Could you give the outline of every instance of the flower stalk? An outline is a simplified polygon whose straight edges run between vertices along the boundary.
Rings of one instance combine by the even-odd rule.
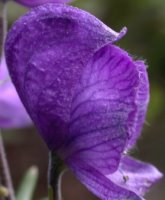
[[[15,200],[15,198],[12,182],[10,174],[10,172],[7,160],[4,146],[3,141],[1,134],[0,132],[0,171],[1,183],[3,186],[3,192],[5,187],[5,193],[7,197],[6,199],[9,200]],[[2,187],[1,188],[2,190]],[[3,193],[4,195],[4,192]]]
[[[48,194],[49,200],[62,200],[60,199],[59,198],[60,191],[57,190],[61,188],[58,187],[58,180],[61,170],[62,162],[61,160],[56,153],[52,152],[49,153],[49,158],[48,175]]]
[[[12,182],[10,174],[10,172],[7,160],[4,146],[2,136],[0,131],[0,185],[1,183],[0,190],[0,195],[1,199],[6,198],[4,199],[11,200],[15,200],[15,197]],[[0,0],[0,58],[3,57],[4,51],[4,42],[6,37],[7,29],[7,20],[6,3],[5,5],[6,0]]]

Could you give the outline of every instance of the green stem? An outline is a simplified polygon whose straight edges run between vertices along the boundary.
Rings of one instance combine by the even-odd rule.
[[[49,156],[49,160],[48,175],[48,194],[49,200],[56,200],[58,197],[58,178],[61,171],[61,167],[62,165],[63,164],[61,160],[58,156],[58,155],[53,152],[50,152]]]
[[[58,191],[57,189],[58,193],[58,200],[62,200],[63,199],[62,196],[62,178],[64,174],[67,170],[68,169],[64,169],[60,174],[58,180]]]
[[[10,173],[7,161],[4,147],[2,137],[0,132],[0,185],[1,183],[0,189],[1,195],[0,199],[3,200],[5,199],[10,200],[15,200],[14,192],[10,175]],[[4,55],[4,44],[6,36],[7,30],[7,19],[6,4],[6,0],[0,0],[0,65],[1,63],[1,59]]]
[[[9,169],[7,160],[4,146],[3,141],[1,134],[0,132],[0,170],[1,182],[7,189],[9,193],[8,198],[7,196],[7,200],[15,200],[15,198],[12,182],[10,174],[10,170]]]

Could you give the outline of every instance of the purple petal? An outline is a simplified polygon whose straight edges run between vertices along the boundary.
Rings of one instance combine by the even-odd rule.
[[[140,195],[144,195],[144,193],[148,191],[151,186],[161,178],[162,178],[162,174],[153,166],[149,164],[136,160],[130,157],[123,157],[121,160],[120,165],[118,169],[115,173],[109,175],[108,178],[115,183],[120,186],[135,192],[136,194]]]
[[[33,7],[48,3],[67,3],[72,1],[74,0],[14,0],[17,2],[21,4],[29,7]]]
[[[78,159],[76,160],[74,159],[70,159],[72,160],[68,160],[67,163],[69,167],[80,181],[93,193],[100,199],[103,200],[144,200],[143,198],[139,196],[135,193],[119,186],[111,181],[98,171],[95,168],[95,166],[92,166],[83,161]]]
[[[130,136],[130,123],[132,124],[136,115],[136,111],[137,109],[135,104],[136,96],[136,89],[138,85],[139,78],[137,69],[131,57],[124,51],[113,45],[109,44],[97,51],[83,72],[80,82],[76,89],[77,89],[73,98],[71,110],[71,120],[69,126],[69,133],[66,137],[66,143],[61,152],[62,157],[66,158],[71,157],[78,157],[95,167],[97,170],[103,170],[104,174],[108,174],[114,172],[117,168],[119,164],[121,155],[123,152]]]
[[[6,45],[6,56],[9,69],[14,83],[24,104],[48,145],[50,149],[54,149],[64,142],[63,141],[68,131],[68,123],[70,120],[70,112],[72,100],[75,91],[75,87],[78,83],[83,70],[95,51],[105,44],[116,40],[123,36],[123,32],[118,34],[104,24],[92,15],[82,10],[62,4],[48,4],[33,9],[27,14],[19,19],[14,25],[8,35]]]
[[[13,85],[9,79],[9,77],[6,65],[5,60],[3,57],[2,60],[0,67],[0,111],[0,128],[17,128],[27,126],[31,124],[31,121],[22,104]]]
[[[131,124],[130,132],[132,132],[131,137],[130,139],[127,147],[128,149],[132,147],[136,142],[136,141],[140,134],[145,120],[146,113],[149,100],[149,83],[146,66],[143,61],[136,61],[135,64],[139,74],[139,84],[137,90],[136,100],[135,102],[137,107],[137,111],[135,119],[133,124]]]

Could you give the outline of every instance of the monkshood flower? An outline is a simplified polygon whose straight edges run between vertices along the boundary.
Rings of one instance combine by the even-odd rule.
[[[14,83],[22,101],[43,138],[47,144],[50,150],[56,152],[64,161],[84,185],[98,197],[103,200],[142,200],[144,193],[148,190],[150,186],[161,178],[161,173],[153,166],[149,164],[141,162],[125,155],[126,151],[132,148],[140,134],[145,117],[147,106],[149,99],[149,84],[145,65],[143,61],[134,61],[132,57],[126,52],[113,44],[125,34],[126,28],[119,33],[117,33],[105,25],[92,15],[82,10],[62,4],[47,4],[33,9],[17,21],[9,32],[6,43],[6,57],[11,77]]]
[[[5,58],[3,57],[0,64],[0,128],[8,129],[11,128],[18,128],[27,126],[31,124],[31,121],[24,107],[21,102],[19,97],[15,89],[15,88],[10,79],[9,76],[6,65]]]
[[[67,3],[72,1],[74,0],[14,0],[17,2],[28,7],[32,7],[40,5],[47,3]]]

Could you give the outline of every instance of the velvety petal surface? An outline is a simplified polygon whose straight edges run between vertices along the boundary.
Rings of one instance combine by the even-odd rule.
[[[144,120],[148,101],[148,82],[146,68],[142,61],[135,61],[123,50],[111,44],[108,44],[98,50],[93,57],[84,70],[72,102],[71,113],[71,120],[69,126],[69,133],[66,140],[66,147],[60,151],[65,160],[76,175],[92,192],[102,199],[143,199],[141,196],[148,190],[151,185],[160,179],[162,175],[156,168],[151,165],[132,159],[128,157],[123,157],[123,152],[130,143],[130,140],[134,142],[139,134],[140,129]]]
[[[139,77],[139,84],[137,90],[136,99],[135,104],[136,102],[137,110],[136,115],[133,124],[130,124],[130,130],[131,134],[132,132],[131,137],[127,146],[127,149],[131,148],[136,142],[136,141],[140,135],[145,119],[146,115],[147,108],[149,100],[149,83],[147,71],[147,68],[144,62],[142,61],[136,61],[135,64],[138,71]]]
[[[71,159],[67,161],[67,163],[69,167],[80,181],[93,193],[100,199],[103,200],[144,200],[143,198],[139,196],[135,193],[118,185],[114,183],[94,168],[96,167],[89,164],[88,164],[80,159]]]
[[[26,111],[19,98],[14,86],[11,82],[7,69],[5,61],[5,58],[2,58],[2,61],[0,65],[0,128],[5,128],[3,129],[12,128],[17,128],[27,126],[31,124],[32,123]]]
[[[67,3],[72,1],[74,0],[14,0],[17,2],[21,4],[29,7],[33,7],[48,3]]]
[[[97,51],[84,70],[78,86],[72,101],[71,114],[71,120],[69,126],[69,134],[66,135],[66,146],[61,151],[62,156],[67,159],[69,157],[80,158],[86,162],[89,163],[97,169],[102,171],[105,175],[114,172],[117,168],[119,164],[121,156],[130,137],[130,124],[133,124],[137,109],[135,102],[137,88],[139,84],[139,75],[135,64],[131,57],[123,50],[111,44],[108,44]]]
[[[125,33],[126,29],[123,29],[119,34],[113,31],[92,15],[82,10],[62,4],[47,4],[33,9],[28,13],[19,19],[13,26],[8,35],[6,45],[6,54],[7,62],[12,79],[26,108],[48,145],[50,149],[57,149],[62,143],[68,133],[68,124],[70,120],[70,114],[72,99],[75,93],[76,87],[80,79],[83,70],[95,51],[107,43],[111,43],[121,38]]]
[[[127,156],[122,158],[118,169],[116,172],[107,176],[109,179],[118,185],[124,188],[131,190],[140,195],[144,195],[144,193],[148,191],[151,186],[161,178],[162,178],[162,174],[153,166],[150,164],[139,161]]]

